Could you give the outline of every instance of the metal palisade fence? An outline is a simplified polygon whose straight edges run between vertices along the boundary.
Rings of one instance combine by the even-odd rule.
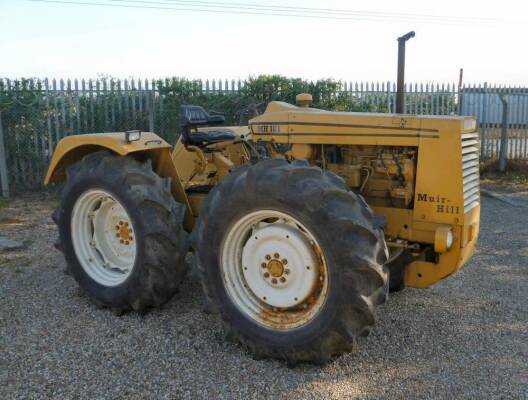
[[[330,80],[313,82],[271,76],[238,80],[191,80],[176,78],[157,80],[123,80],[104,78],[89,80],[22,79],[18,80],[0,79],[0,176],[4,193],[40,188],[51,156],[58,141],[65,136],[85,133],[123,131],[137,129],[156,132],[171,143],[176,140],[179,130],[179,105],[184,104],[199,104],[209,111],[225,114],[228,124],[247,124],[248,119],[263,111],[268,101],[275,100],[294,102],[295,95],[301,92],[312,92],[315,107],[332,110],[392,113],[395,109],[396,85],[391,82],[339,82]],[[483,85],[472,85],[459,88],[452,84],[406,84],[405,109],[408,114],[431,115],[474,115],[479,118],[481,137],[481,158],[497,158],[500,152],[503,111],[507,112],[507,154],[509,159],[528,159],[528,89]]]
[[[506,155],[508,159],[515,159],[528,160],[528,88],[496,86],[491,86],[486,83],[482,85],[473,85],[461,88],[459,95],[459,107],[461,115],[473,115],[478,117],[481,141],[481,155],[482,159],[499,158],[501,145],[501,133],[506,133]]]

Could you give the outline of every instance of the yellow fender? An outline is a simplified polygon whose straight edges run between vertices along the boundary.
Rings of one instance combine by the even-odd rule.
[[[194,219],[187,196],[180,180],[171,155],[171,145],[154,133],[148,132],[142,132],[139,140],[131,142],[126,141],[124,132],[117,133],[89,134],[64,137],[58,144],[55,150],[48,169],[44,183],[46,186],[50,183],[64,181],[67,167],[78,161],[88,154],[105,149],[121,156],[133,155],[140,159],[151,159],[154,172],[163,177],[171,177],[171,190],[176,200],[186,205],[187,211],[184,225],[187,229],[191,229],[194,223]]]

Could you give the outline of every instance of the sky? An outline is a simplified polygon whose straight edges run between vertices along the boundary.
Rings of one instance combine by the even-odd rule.
[[[416,37],[407,43],[406,81],[411,82],[457,82],[460,68],[464,68],[464,82],[469,83],[489,82],[499,84],[528,86],[528,3],[524,0],[444,0],[440,1],[410,0],[345,1],[341,0],[248,0],[215,0],[216,2],[390,12],[456,17],[465,18],[461,24],[433,24],[422,19],[407,21],[338,20],[255,15],[240,15],[183,11],[32,2],[24,0],[0,0],[0,77],[94,78],[103,75],[119,78],[156,78],[169,77],[241,79],[262,74],[277,74],[314,80],[326,78],[348,81],[392,81],[396,80],[397,54],[397,37],[411,30],[416,31]],[[482,23],[483,18],[492,18],[492,23]],[[73,0],[94,3],[98,0]]]

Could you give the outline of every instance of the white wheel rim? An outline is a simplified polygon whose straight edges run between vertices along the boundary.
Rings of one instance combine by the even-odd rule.
[[[132,271],[137,253],[136,240],[132,222],[123,205],[109,193],[101,189],[93,189],[85,192],[78,198],[73,208],[71,219],[71,237],[75,253],[82,268],[96,282],[105,286],[116,286],[124,282]]]
[[[234,223],[228,231],[222,245],[220,258],[224,283],[227,293],[241,312],[268,328],[279,329],[292,329],[303,325],[313,319],[323,305],[326,298],[328,279],[326,263],[319,244],[307,228],[291,215],[273,210],[261,210],[246,215]]]

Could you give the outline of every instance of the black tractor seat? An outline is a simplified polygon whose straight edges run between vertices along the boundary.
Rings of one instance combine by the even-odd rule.
[[[225,141],[233,140],[237,137],[235,135],[232,131],[225,129],[227,130],[214,130],[203,132],[198,131],[196,132],[191,132],[188,137],[190,145],[200,146],[205,146]]]
[[[199,131],[198,127],[217,126],[223,124],[225,120],[224,116],[215,114],[215,115],[208,114],[202,107],[193,105],[182,105],[180,108],[180,121],[182,129],[183,143],[186,145],[192,145],[205,148],[209,145],[220,142],[233,140],[237,137],[231,130],[219,128],[207,131]]]

